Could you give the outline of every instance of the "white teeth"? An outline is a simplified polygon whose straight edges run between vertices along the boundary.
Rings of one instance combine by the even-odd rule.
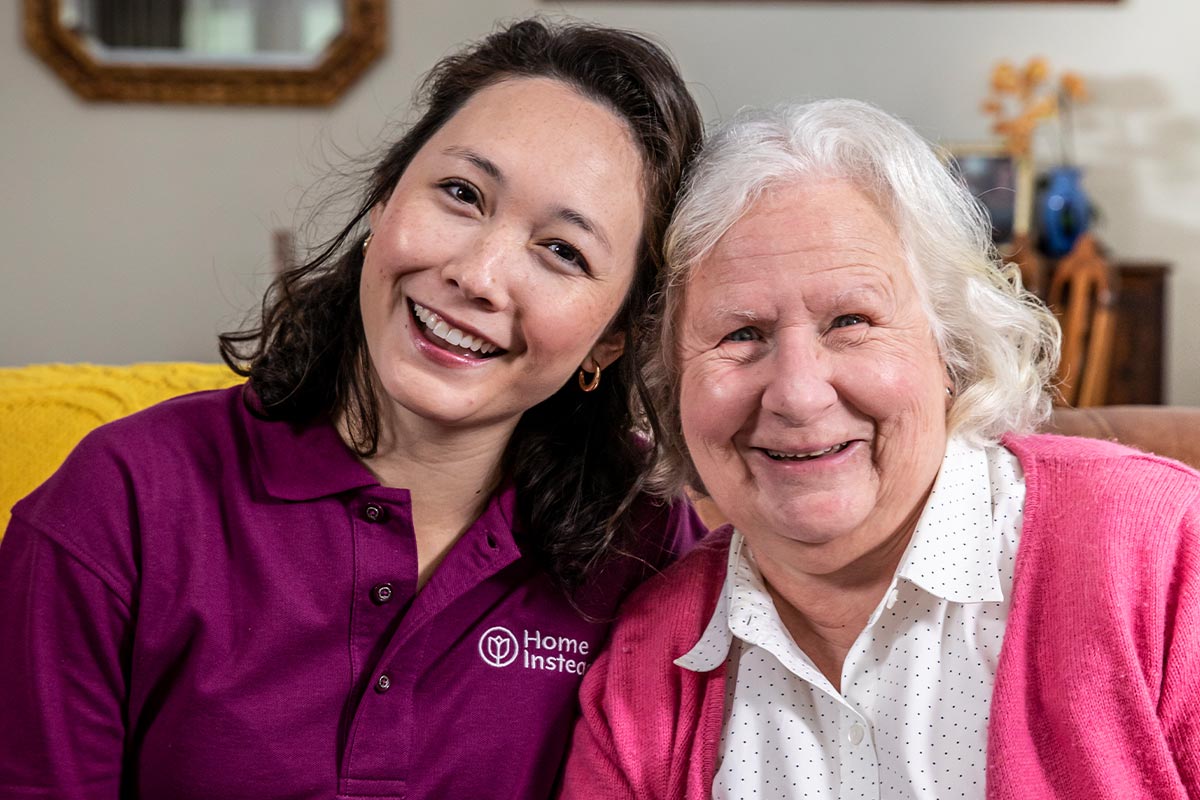
[[[850,442],[844,442],[822,450],[805,453],[791,453],[782,451],[766,450],[767,455],[773,459],[780,460],[792,460],[794,461],[814,459],[827,454],[835,452],[839,452],[848,446]]]
[[[497,346],[491,343],[467,334],[461,330],[450,326],[435,313],[417,303],[413,302],[415,316],[422,322],[428,332],[446,341],[452,345],[459,346],[482,355],[487,355],[497,350]]]

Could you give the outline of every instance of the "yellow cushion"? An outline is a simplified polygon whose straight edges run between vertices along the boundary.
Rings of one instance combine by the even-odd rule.
[[[166,399],[189,392],[231,386],[243,380],[223,364],[177,363],[145,363],[125,366],[105,366],[86,364],[52,364],[0,369],[0,537],[7,526],[12,505],[49,477],[86,433],[95,428]]]

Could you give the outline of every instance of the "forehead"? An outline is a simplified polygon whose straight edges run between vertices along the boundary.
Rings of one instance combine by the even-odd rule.
[[[688,283],[688,294],[719,294],[735,290],[740,286],[759,286],[768,282],[780,289],[799,284],[810,286],[882,283],[914,288],[900,237],[893,223],[873,199],[848,180],[831,178],[798,181],[769,188],[719,240],[712,250],[699,262]]]
[[[550,157],[576,159],[581,170],[597,174],[619,167],[625,179],[632,175],[640,184],[642,159],[628,124],[608,107],[585,96],[573,87],[561,81],[536,76],[506,79],[476,91],[423,148],[463,142],[511,156],[524,155],[536,164]]]

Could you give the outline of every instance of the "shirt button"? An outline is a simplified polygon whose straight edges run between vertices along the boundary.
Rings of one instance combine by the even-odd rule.
[[[387,516],[386,510],[381,506],[375,503],[368,503],[363,510],[363,516],[368,522],[377,523],[385,521]]]
[[[848,729],[847,739],[851,745],[858,745],[863,741],[865,734],[865,729],[863,725],[859,723],[855,723]]]
[[[385,582],[376,585],[372,590],[371,594],[372,600],[375,604],[380,605],[387,603],[393,598],[393,588],[391,582]]]
[[[391,684],[390,677],[385,673],[380,675],[376,682],[375,691],[380,694],[387,692],[390,688]]]

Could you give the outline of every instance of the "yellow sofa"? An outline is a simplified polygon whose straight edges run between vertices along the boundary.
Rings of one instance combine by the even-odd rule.
[[[145,363],[126,366],[70,365],[56,364],[0,369],[0,537],[7,525],[12,505],[47,478],[82,437],[93,428],[168,398],[189,392],[231,386],[243,380],[222,364],[178,363]],[[1056,409],[1047,429],[1060,433],[1112,439],[1149,451],[1173,457],[1200,469],[1200,408],[1132,406],[1082,409]],[[723,521],[720,512],[706,499],[698,504],[710,525]]]
[[[85,364],[50,364],[0,369],[0,489],[0,537],[7,525],[12,505],[51,475],[79,440],[93,428],[169,398],[189,392],[230,386],[243,380],[223,364],[180,363],[176,362],[109,366]]]

